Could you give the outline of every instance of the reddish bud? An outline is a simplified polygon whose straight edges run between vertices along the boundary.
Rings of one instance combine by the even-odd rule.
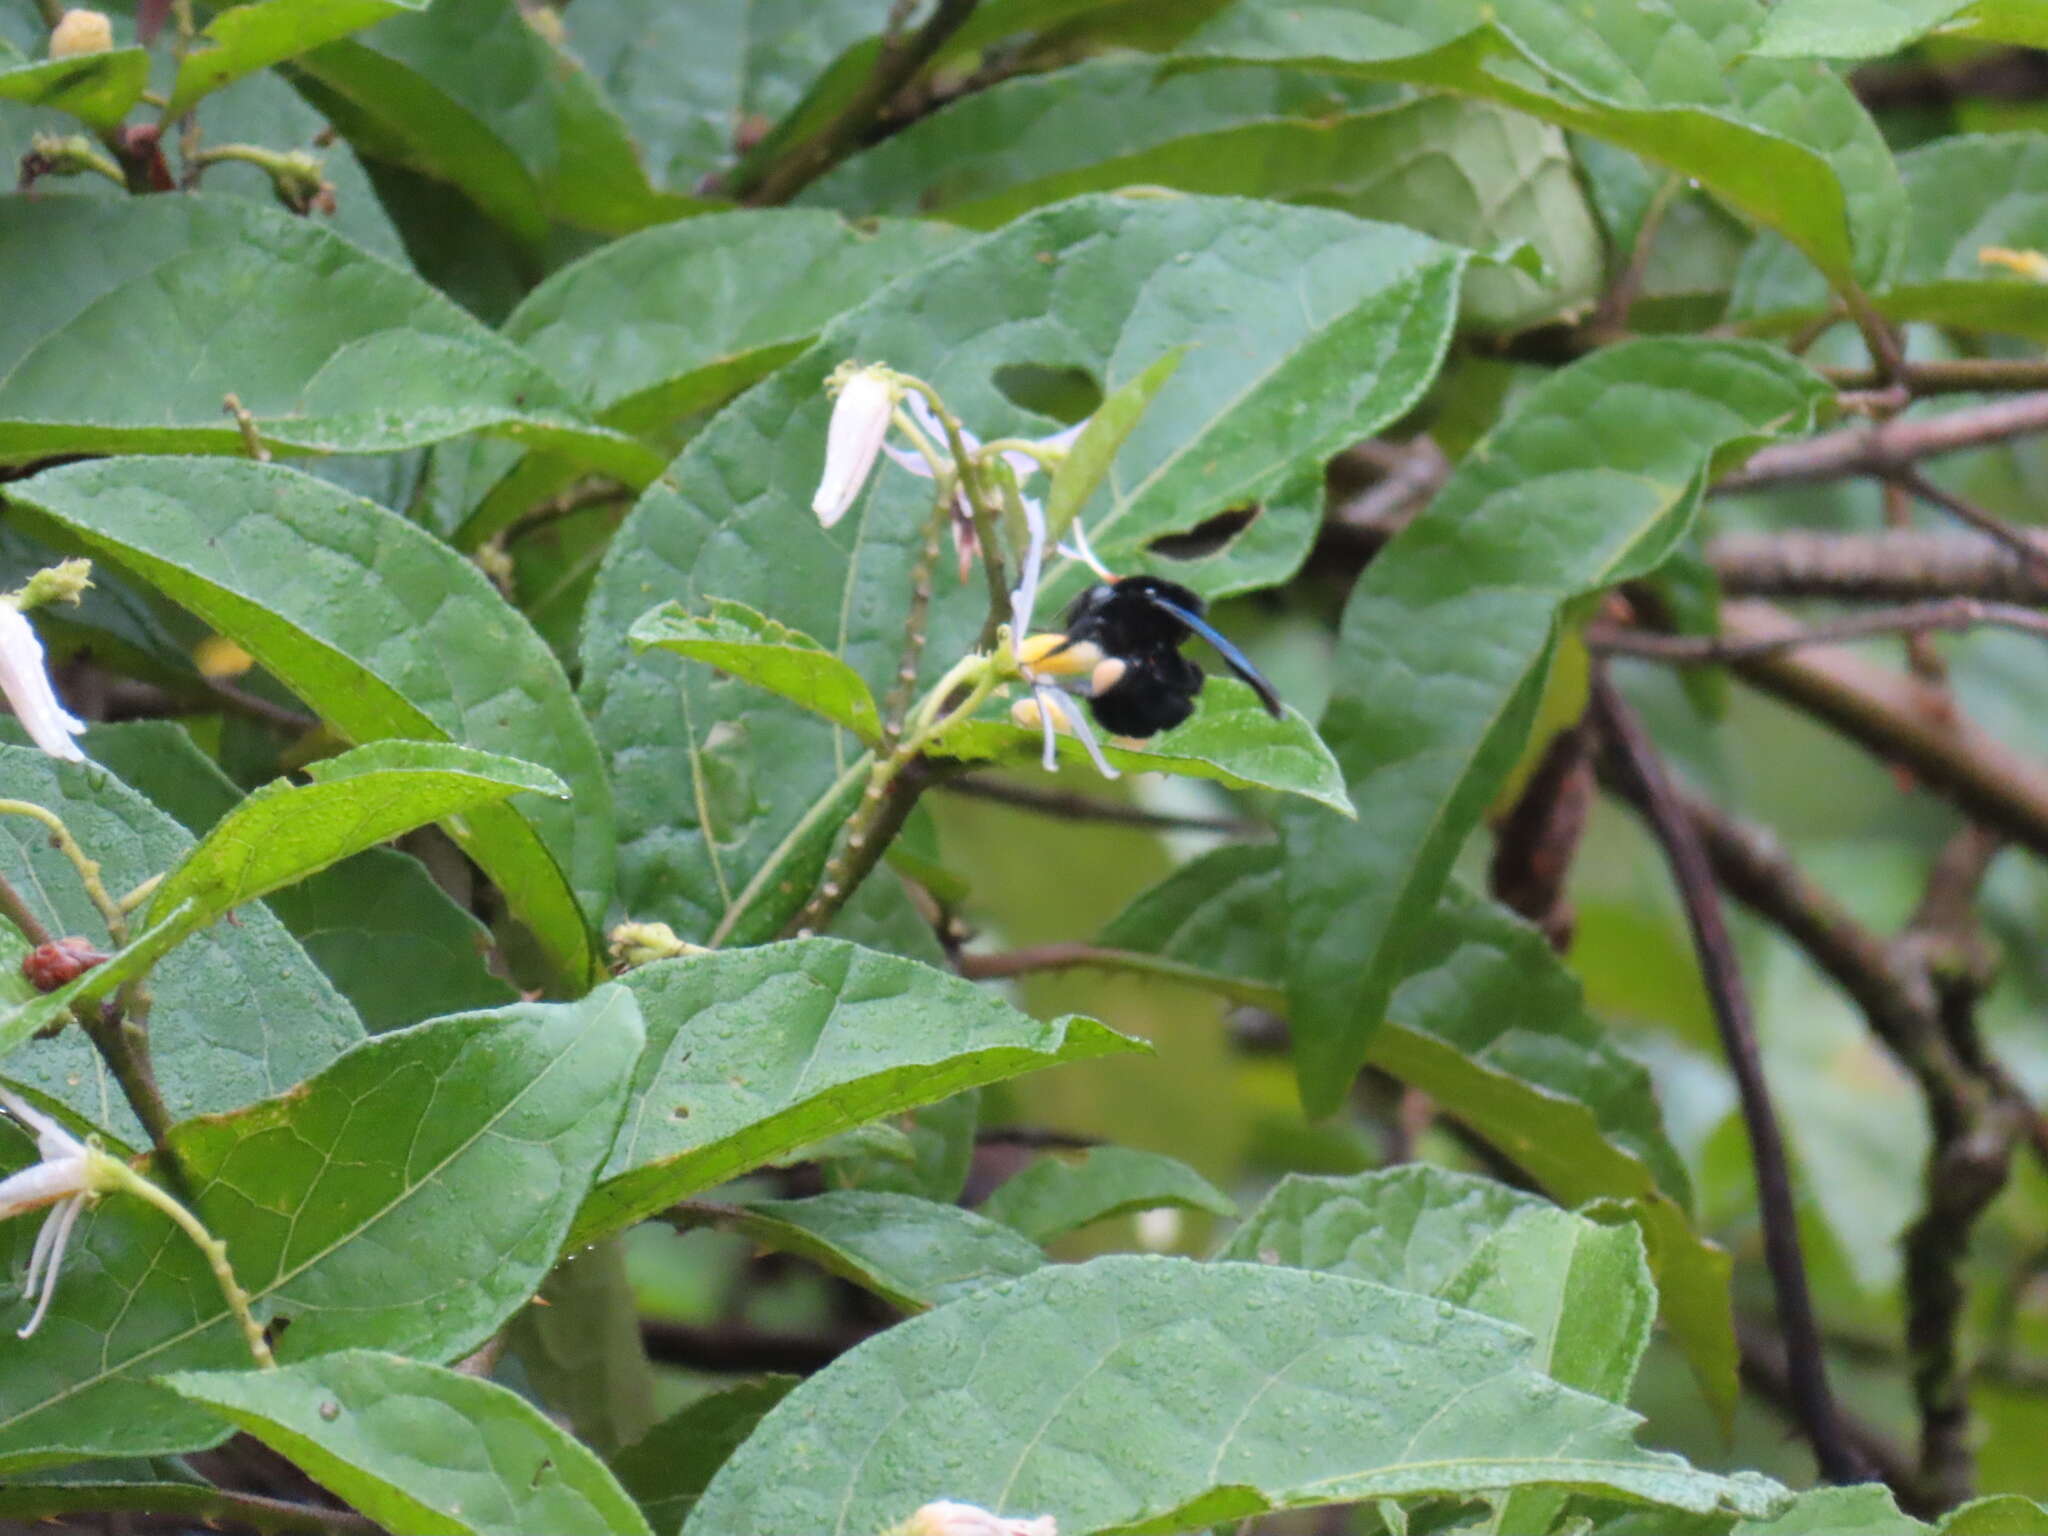
[[[41,993],[53,992],[72,981],[89,969],[105,962],[110,957],[83,938],[69,937],[36,947],[22,961],[22,974]]]

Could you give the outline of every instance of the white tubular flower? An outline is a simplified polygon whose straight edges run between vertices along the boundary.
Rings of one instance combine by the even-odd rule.
[[[0,691],[37,746],[51,757],[72,761],[86,760],[72,737],[83,732],[87,726],[61,707],[48,676],[42,645],[28,619],[13,603],[0,598]]]
[[[1056,1522],[1051,1515],[1028,1520],[1002,1518],[976,1506],[948,1501],[937,1501],[921,1507],[901,1529],[901,1536],[1058,1536]]]
[[[888,431],[901,389],[887,373],[868,367],[848,374],[840,383],[829,426],[824,470],[811,507],[823,526],[831,528],[855,502],[867,482]]]
[[[0,1088],[0,1106],[35,1137],[41,1160],[0,1181],[0,1219],[47,1207],[51,1208],[34,1244],[22,1296],[37,1301],[33,1314],[17,1336],[27,1339],[40,1327],[52,1299],[64,1254],[79,1214],[97,1193],[92,1151],[69,1134],[59,1124],[4,1088]]]

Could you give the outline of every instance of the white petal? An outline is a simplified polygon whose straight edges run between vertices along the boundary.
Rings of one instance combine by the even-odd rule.
[[[977,1506],[950,1501],[937,1501],[923,1506],[915,1512],[906,1528],[914,1536],[1059,1536],[1052,1516],[1030,1520],[1005,1519]]]
[[[911,390],[904,398],[904,402],[913,419],[939,449],[951,451],[945,424],[931,408],[921,393]],[[970,454],[980,447],[981,440],[963,425],[959,430],[962,446]]]
[[[3,1086],[0,1086],[0,1108],[35,1135],[41,1157],[46,1161],[84,1156],[84,1145],[69,1134],[58,1122]]]
[[[88,1164],[84,1157],[37,1162],[0,1181],[0,1218],[21,1214],[92,1188],[87,1177]]]
[[[51,1212],[45,1227],[57,1226],[57,1232],[48,1250],[48,1270],[44,1276],[40,1298],[28,1323],[18,1331],[18,1337],[26,1339],[36,1332],[44,1318],[54,1295],[60,1266],[74,1226],[85,1204],[84,1198],[73,1198]]]
[[[1011,594],[1013,645],[1020,643],[1031,631],[1032,618],[1041,577],[1047,537],[1047,528],[1041,505],[1037,500],[1020,494],[1019,501],[1029,532],[1027,547],[1018,584]]]
[[[0,601],[0,691],[37,746],[47,754],[64,760],[85,761],[84,756],[71,737],[86,730],[85,724],[68,713],[58,701],[48,677],[42,645],[26,617],[10,603]]]
[[[1049,451],[1066,452],[1089,423],[1085,418],[1081,422],[1049,436],[1034,440],[1039,448]],[[1042,468],[1039,458],[1022,450],[1004,450],[1001,456],[1022,482]]]
[[[841,388],[830,419],[824,470],[811,507],[825,527],[832,527],[854,503],[867,481],[888,430],[895,403],[895,387],[877,374],[863,371],[848,378]]]

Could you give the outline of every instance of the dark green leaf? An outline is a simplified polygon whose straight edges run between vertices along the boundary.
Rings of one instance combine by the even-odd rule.
[[[729,675],[779,695],[848,730],[865,745],[873,748],[881,734],[881,721],[869,686],[840,658],[809,637],[746,606],[713,597],[706,601],[707,615],[695,616],[673,601],[649,612],[633,624],[627,639],[639,651],[655,646],[709,665]]]
[[[212,19],[180,63],[165,115],[167,121],[181,116],[202,97],[246,75],[357,31],[402,10],[423,10],[429,0],[257,0],[253,3],[230,6]]]
[[[612,1459],[612,1471],[640,1505],[656,1532],[674,1536],[719,1467],[750,1436],[762,1417],[798,1383],[795,1376],[773,1376],[705,1394],[653,1428],[644,1438]]]
[[[1748,56],[1766,12],[1748,0],[1673,0],[1648,11],[1632,0],[1594,0],[1567,13],[1546,0],[1442,0],[1420,12],[1402,0],[1335,0],[1310,8],[1288,0],[1238,0],[1187,44],[1188,54],[1212,59],[1349,70],[1374,78],[1404,80],[1483,97],[1622,145],[1694,178],[1752,218],[1787,235],[1836,281],[1879,285],[1897,259],[1905,231],[1905,201],[1882,137],[1843,80],[1821,67]]]
[[[606,1456],[646,1434],[657,1421],[655,1372],[643,1344],[636,1296],[628,1273],[626,1249],[621,1239],[610,1239],[582,1248],[553,1269],[533,1301],[518,1314],[505,1335],[530,1395],[563,1421],[582,1443]]]
[[[266,1443],[357,1509],[392,1530],[452,1533],[459,1536],[650,1536],[644,1517],[597,1457],[516,1394],[489,1381],[395,1355],[353,1350],[269,1372],[184,1372],[165,1378],[167,1386]]]
[[[842,1190],[798,1200],[746,1202],[722,1220],[763,1247],[796,1254],[871,1291],[905,1311],[921,1311],[950,1302],[1000,1281],[1031,1273],[1047,1262],[1038,1246],[1009,1227],[962,1208],[905,1194],[867,1190]]]
[[[1554,1383],[1529,1363],[1534,1342],[1524,1332],[1440,1302],[1361,1281],[1278,1267],[1116,1257],[1077,1267],[1056,1266],[964,1299],[871,1339],[793,1391],[717,1475],[688,1523],[689,1536],[735,1536],[741,1532],[869,1533],[901,1520],[936,1493],[1014,1516],[1055,1515],[1063,1533],[1184,1531],[1283,1507],[1546,1486],[1616,1493],[1673,1508],[1767,1513],[1785,1492],[1754,1473],[1723,1479],[1633,1444],[1634,1415]],[[908,1397],[891,1384],[918,1383]]]
[[[125,199],[44,195],[0,199],[0,262],[12,275],[13,300],[0,313],[0,463],[71,452],[244,452],[241,434],[222,406],[235,393],[272,449],[318,452],[389,452],[482,429],[553,447],[640,484],[660,467],[637,442],[582,421],[571,396],[536,364],[414,277],[377,261],[312,222],[238,198],[142,197]]]
[[[624,981],[640,1001],[650,1035],[624,1130],[577,1228],[579,1240],[607,1232],[781,1155],[877,1118],[1040,1067],[1145,1048],[1080,1017],[1040,1024],[960,978],[832,939],[811,939],[660,963],[630,972]]]
[[[250,903],[236,921],[199,932],[158,963],[152,977],[151,1041],[158,1086],[174,1117],[227,1111],[289,1088],[362,1038],[363,1026],[266,907]],[[102,882],[117,896],[181,861],[193,849],[192,839],[170,818],[96,764],[61,764],[34,750],[0,745],[0,794],[41,805],[59,815],[101,870]],[[0,1005],[0,1051],[13,1051],[0,1070],[11,1080],[36,1088],[132,1142],[142,1134],[98,1054],[77,1030],[18,1049],[38,1023],[59,1016],[48,995],[15,1006]],[[0,871],[54,934],[83,936],[112,948],[75,872],[36,821],[0,816]],[[84,973],[96,997],[112,989],[101,968]]]
[[[1531,387],[1501,426],[1473,449],[1444,490],[1365,572],[1347,605],[1339,643],[1338,682],[1323,723],[1360,816],[1348,825],[1296,814],[1286,816],[1289,988],[1303,1101],[1313,1113],[1327,1113],[1342,1100],[1437,902],[1458,851],[1520,756],[1551,664],[1564,606],[1583,595],[1656,568],[1684,535],[1716,457],[1807,426],[1826,386],[1784,354],[1755,345],[1676,340],[1617,345],[1587,358]]]
[[[363,1042],[297,1089],[237,1113],[185,1121],[171,1135],[198,1213],[226,1244],[230,1261],[263,1316],[291,1320],[277,1347],[286,1361],[359,1345],[450,1359],[476,1347],[525,1302],[558,1255],[571,1216],[610,1145],[642,1035],[631,996],[606,986],[575,1005],[532,1005],[444,1019]],[[50,1314],[39,1333],[10,1347],[9,1369],[0,1375],[0,1467],[29,1467],[93,1456],[160,1453],[210,1444],[219,1434],[205,1415],[176,1401],[149,1380],[167,1370],[232,1367],[248,1357],[202,1255],[153,1208],[116,1196],[84,1219]],[[31,1233],[16,1221],[0,1226],[10,1268],[22,1262]],[[394,1284],[393,1254],[403,1254],[403,1284]]]
[[[157,921],[186,906],[185,921],[197,928],[249,901],[329,867],[341,859],[427,823],[460,816],[528,791],[565,799],[568,791],[552,773],[521,761],[447,744],[386,740],[309,765],[306,786],[280,779],[253,792],[208,833],[199,846],[167,873],[151,899],[146,921]]]
[[[1179,1207],[1229,1217],[1237,1212],[1230,1198],[1181,1161],[1160,1154],[1129,1148],[1105,1146],[1087,1149],[1076,1156],[1046,1155],[1004,1181],[979,1207],[982,1215],[1015,1229],[1035,1243],[1045,1243],[1065,1233],[1109,1217],[1161,1207]]]
[[[903,655],[903,619],[932,487],[886,465],[860,505],[829,531],[810,512],[830,408],[822,381],[846,357],[883,361],[928,377],[979,436],[1040,435],[1056,424],[1022,413],[996,388],[995,372],[1014,363],[1084,370],[1109,394],[1167,352],[1186,346],[1187,358],[1116,458],[1113,504],[1090,517],[1090,535],[1112,563],[1158,565],[1210,594],[1271,582],[1292,569],[1319,519],[1321,458],[1407,409],[1435,369],[1452,322],[1462,255],[1417,235],[1325,212],[1223,200],[1088,198],[1036,214],[925,267],[834,322],[815,347],[718,416],[621,528],[593,593],[584,635],[585,694],[613,760],[622,813],[623,897],[630,910],[704,937],[769,863],[780,865],[758,926],[772,933],[801,903],[826,849],[806,866],[783,846],[849,767],[827,725],[670,657],[624,655],[626,627],[660,600],[730,597],[825,641],[879,692],[890,687]],[[927,684],[971,646],[987,609],[985,592],[941,579],[923,670]],[[1145,554],[1151,539],[1277,496],[1221,554],[1185,564]],[[1055,561],[1047,609],[1079,585],[1083,572]],[[1306,476],[1315,494],[1287,501]]]
[[[348,738],[366,742],[394,736],[449,741],[538,763],[559,774],[575,794],[567,805],[531,795],[516,805],[473,809],[451,830],[500,886],[566,976],[587,977],[595,966],[588,928],[607,903],[612,851],[607,783],[589,733],[555,657],[472,564],[400,516],[288,468],[231,460],[125,459],[66,466],[10,487],[10,502],[36,510],[144,578],[238,643]]]
[[[37,62],[13,63],[0,54],[0,100],[65,111],[96,128],[106,130],[117,124],[137,101],[148,81],[149,64],[146,50],[130,47]]]

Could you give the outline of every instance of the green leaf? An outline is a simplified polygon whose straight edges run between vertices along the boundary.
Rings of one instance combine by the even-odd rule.
[[[1687,1214],[1693,1197],[1684,1164],[1666,1136],[1648,1072],[1613,1046],[1585,1010],[1577,982],[1534,929],[1454,884],[1416,945],[1415,971],[1393,996],[1369,1057],[1372,1065],[1416,1087],[1522,1167],[1561,1205],[1601,1201],[1641,1224],[1668,1324],[1717,1412],[1732,1415],[1737,1389],[1727,1254],[1695,1231]],[[1195,859],[1135,901],[1103,934],[1104,943],[1155,953],[1217,975],[1256,978],[1257,996],[1236,987],[1238,998],[1286,1013],[1284,927],[1272,915],[1286,910],[1281,853],[1272,847],[1232,847]]]
[[[473,807],[451,831],[499,885],[565,977],[587,978],[597,967],[589,929],[608,899],[612,835],[605,773],[558,661],[473,564],[398,515],[288,468],[245,461],[142,458],[69,465],[9,487],[10,504],[51,517],[97,553],[108,555],[234,640],[346,737],[365,742],[391,737],[449,741],[541,764],[571,786],[573,801]]]
[[[1912,214],[1904,257],[1891,281],[1871,295],[1878,309],[1889,318],[2048,339],[2048,309],[2040,282],[1979,259],[1987,247],[2036,252],[2048,247],[2048,134],[1953,135],[1899,156]],[[1777,240],[1756,241],[1738,272],[1728,314],[1761,332],[1796,330],[1826,313],[1830,302],[1824,282],[1799,253]]]
[[[2048,1507],[2035,1500],[2014,1495],[2003,1495],[1977,1499],[1950,1512],[1937,1529],[1939,1536],[2048,1536]]]
[[[875,1119],[1041,1067],[1146,1048],[1091,1021],[1072,1016],[1041,1024],[960,978],[834,939],[810,939],[659,963],[630,972],[623,981],[639,1000],[649,1036],[623,1131],[577,1227],[577,1241],[609,1232],[776,1157]]]
[[[1930,33],[2034,47],[2048,47],[2048,5],[2041,0],[1877,0],[1864,0],[1846,7],[1831,0],[1779,0],[1770,11],[1753,52],[1764,57],[1791,58],[1865,59],[1899,51]]]
[[[1166,354],[1117,389],[1090,415],[1053,475],[1045,504],[1046,537],[1049,542],[1060,540],[1108,474],[1114,459],[1155,398],[1182,363],[1185,353],[1177,350]]]
[[[149,56],[143,48],[127,47],[66,58],[15,64],[0,56],[0,100],[65,111],[100,131],[114,128],[139,99],[148,82]]]
[[[640,1438],[658,1421],[656,1376],[642,1340],[637,1299],[629,1276],[624,1242],[615,1238],[582,1248],[552,1269],[533,1302],[518,1313],[505,1336],[524,1378],[525,1391],[568,1427],[582,1443],[606,1455]]]
[[[1595,0],[1566,12],[1547,0],[1442,0],[1420,12],[1402,0],[1333,0],[1308,8],[1292,0],[1238,0],[1186,44],[1188,55],[1220,61],[1277,63],[1407,81],[1478,96],[1620,144],[1691,177],[1752,218],[1785,234],[1835,281],[1879,285],[1896,260],[1905,234],[1903,197],[1883,139],[1844,81],[1813,64],[1749,57],[1767,12],[1752,0],[1674,0],[1647,11],[1634,0]]]
[[[715,667],[722,672],[787,699],[853,733],[865,746],[874,747],[882,734],[879,713],[867,684],[847,663],[811,638],[742,604],[713,597],[707,600],[708,615],[688,614],[680,603],[670,602],[642,616],[627,633],[636,651],[657,647]]]
[[[1066,1233],[1110,1217],[1162,1207],[1205,1211],[1224,1218],[1237,1214],[1231,1199],[1184,1163],[1161,1154],[1129,1148],[1104,1146],[1087,1149],[1076,1156],[1053,1154],[1041,1158],[1002,1182],[979,1207],[981,1214],[1018,1231],[1040,1245]]]
[[[872,1292],[909,1313],[943,1305],[995,1283],[1031,1273],[1048,1262],[1038,1246],[1009,1227],[957,1206],[886,1191],[841,1190],[797,1200],[749,1201],[719,1214],[719,1220],[764,1248],[796,1254]]]
[[[359,1345],[452,1359],[477,1346],[523,1305],[557,1257],[572,1214],[609,1147],[643,1035],[631,995],[607,985],[575,1005],[527,1005],[443,1019],[362,1042],[300,1087],[236,1113],[184,1121],[171,1136],[199,1215],[219,1238],[262,1317],[290,1321],[276,1347],[287,1362]],[[206,1417],[150,1383],[164,1370],[232,1367],[248,1355],[200,1252],[151,1207],[116,1196],[84,1218],[48,1319],[31,1339],[10,1345],[9,1369],[0,1375],[0,1468],[30,1467],[91,1456],[152,1454],[207,1445],[219,1436]],[[13,1222],[0,1227],[9,1266],[21,1264],[32,1232]],[[393,1253],[403,1253],[404,1284],[393,1284]]]
[[[272,892],[264,902],[374,1034],[450,1013],[499,1006],[514,999],[514,990],[486,963],[493,941],[490,931],[439,887],[418,859],[381,847],[365,851],[291,887]],[[90,758],[105,765],[195,835],[203,835],[240,802],[242,794],[178,725],[164,720],[93,726],[81,743]]]
[[[218,925],[193,935],[157,963],[152,979],[151,1049],[159,1088],[174,1117],[227,1111],[289,1088],[362,1038],[364,1027],[266,907],[251,903],[233,925]],[[62,764],[34,750],[0,745],[0,793],[47,807],[63,819],[114,893],[126,892],[188,856],[194,844],[172,819],[96,764]],[[99,1055],[77,1029],[17,1050],[39,1024],[64,1017],[64,996],[102,997],[119,983],[105,978],[112,965],[87,971],[70,990],[0,1007],[0,1052],[13,1051],[0,1069],[11,1080],[34,1088],[133,1143],[144,1139]],[[97,910],[39,822],[0,816],[0,874],[21,893],[32,911],[55,934],[85,936],[110,949]],[[144,953],[165,947],[163,934]]]
[[[1606,1492],[1680,1509],[1767,1513],[1785,1492],[1754,1473],[1723,1479],[1633,1444],[1634,1414],[1554,1384],[1530,1363],[1533,1341],[1524,1332],[1432,1300],[1365,1282],[1286,1268],[1127,1257],[1059,1267],[969,1297],[872,1338],[794,1390],[718,1473],[687,1525],[689,1536],[761,1531],[868,1533],[902,1519],[937,1492],[1012,1516],[1054,1515],[1063,1534],[1177,1532],[1278,1509],[1382,1498],[1470,1495],[1532,1485]],[[889,1385],[918,1382],[910,1398]]]
[[[313,452],[390,452],[480,430],[557,447],[592,466],[644,484],[660,467],[638,443],[583,421],[570,395],[533,362],[413,276],[378,261],[313,222],[239,198],[143,197],[124,199],[46,195],[0,199],[0,265],[10,272],[17,299],[0,312],[0,463],[63,453],[245,453],[236,423],[222,410],[225,395],[236,394],[271,449]]]
[[[182,1372],[165,1378],[166,1386],[261,1440],[357,1509],[390,1529],[472,1536],[650,1536],[639,1510],[596,1456],[510,1390],[474,1376],[390,1354],[352,1350],[268,1372]]]
[[[400,11],[424,9],[429,0],[260,0],[230,7],[212,19],[180,63],[165,115],[167,121],[184,115],[199,99],[250,73],[291,58],[359,30]]]
[[[576,58],[546,41],[511,0],[440,0],[422,10],[395,15],[356,37],[331,43],[296,60],[303,87],[362,151],[453,185],[514,237],[537,248],[553,221],[614,235],[703,210],[703,202],[657,190],[646,178],[625,125]]]
[[[705,1394],[653,1428],[647,1435],[612,1459],[612,1471],[644,1511],[652,1528],[668,1536],[678,1531],[720,1466],[752,1433],[762,1418],[798,1383],[794,1376],[772,1376]]]
[[[1057,425],[1012,406],[995,383],[1014,364],[1083,369],[1110,394],[1169,350],[1188,355],[1116,458],[1107,505],[1088,522],[1096,546],[1112,564],[1157,566],[1209,594],[1272,582],[1294,566],[1320,518],[1322,458],[1408,409],[1435,370],[1453,321],[1461,254],[1414,234],[1322,211],[1224,200],[1089,198],[1034,214],[908,276],[831,324],[815,347],[714,418],[620,529],[593,592],[584,634],[585,696],[613,762],[621,812],[622,898],[629,909],[700,937],[714,929],[766,865],[780,866],[758,925],[771,933],[800,905],[826,850],[812,841],[815,861],[785,860],[785,845],[848,767],[829,726],[666,656],[623,654],[626,629],[654,603],[675,597],[694,610],[711,594],[737,600],[825,642],[879,692],[891,687],[903,653],[903,622],[931,485],[886,465],[861,503],[829,531],[810,512],[830,409],[822,381],[844,357],[879,360],[928,378],[980,436],[1041,435]],[[922,674],[927,685],[973,644],[987,610],[984,590],[944,579],[935,591]],[[1219,511],[1275,499],[1227,549],[1201,562],[1168,561],[1145,551],[1160,534],[1191,529]],[[1053,562],[1046,611],[1083,581],[1078,567]],[[999,736],[1023,746],[1025,734],[1003,724]]]
[[[387,740],[309,765],[306,786],[280,779],[253,792],[215,826],[192,852],[167,874],[151,899],[146,921],[161,920],[188,903],[185,920],[198,927],[240,905],[331,866],[342,858],[428,823],[455,817],[527,791],[565,798],[569,791],[554,774],[522,761],[445,744]]]
[[[1166,73],[1151,59],[1107,58],[1002,82],[915,122],[806,189],[802,199],[854,211],[934,212],[970,227],[992,228],[1037,206],[1093,191],[1143,185],[1316,204],[1412,227],[1451,243],[1491,251],[1525,242],[1539,255],[1544,277],[1504,268],[1477,270],[1466,279],[1465,314],[1479,325],[1523,326],[1588,303],[1598,293],[1603,264],[1599,239],[1561,130],[1492,103],[1445,96],[1403,101],[1399,89],[1379,82],[1271,69]]]
[[[1230,787],[1272,789],[1300,797],[1348,817],[1355,815],[1336,759],[1308,721],[1291,707],[1275,721],[1249,686],[1231,677],[1211,677],[1205,684],[1194,715],[1180,726],[1146,739],[1141,747],[1103,743],[1104,754],[1113,765],[1133,772],[1162,771],[1219,782]],[[978,718],[956,727],[931,741],[932,756],[1024,766],[1037,761],[1042,748],[1041,734],[1004,719]],[[1092,772],[1092,759],[1078,740],[1063,733],[1058,744],[1058,761]]]
[[[1847,1487],[1817,1488],[1800,1492],[1790,1506],[1775,1517],[1743,1520],[1734,1527],[1731,1536],[1920,1536],[1932,1528],[1899,1512],[1891,1491],[1881,1484],[1865,1484]]]
[[[1670,339],[1608,347],[1531,387],[1504,423],[1474,448],[1443,490],[1367,569],[1348,602],[1338,645],[1337,682],[1323,725],[1360,816],[1347,826],[1291,813],[1284,817],[1291,1012],[1303,1102],[1316,1115],[1334,1110],[1370,1047],[1395,984],[1412,969],[1411,948],[1433,913],[1458,851],[1520,756],[1554,654],[1563,608],[1583,595],[1655,569],[1684,536],[1716,458],[1808,426],[1826,386],[1778,351],[1747,344]]]

